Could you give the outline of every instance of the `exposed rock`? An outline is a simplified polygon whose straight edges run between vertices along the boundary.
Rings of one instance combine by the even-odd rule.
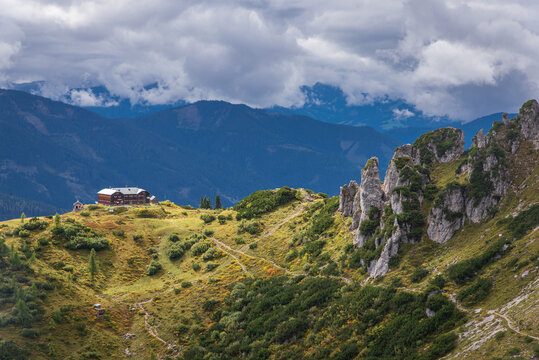
[[[368,214],[371,207],[375,207],[381,210],[382,208],[384,198],[384,194],[382,190],[378,165],[378,159],[375,157],[369,159],[365,167],[361,173],[361,184],[359,190],[359,199],[361,211],[359,225],[360,227],[362,222],[368,219]],[[367,237],[358,232],[356,243],[358,247],[361,247],[367,239]]]
[[[464,134],[462,130],[450,127],[446,127],[429,132],[421,136],[414,142],[413,146],[419,150],[421,166],[431,166],[433,161],[441,163],[449,162],[459,158],[464,151]]]
[[[519,114],[517,117],[521,128],[521,134],[525,139],[532,140],[535,149],[539,149],[539,105],[536,100],[530,100],[523,105]]]
[[[385,244],[380,256],[377,260],[372,261],[368,270],[371,276],[375,278],[387,274],[389,271],[389,263],[390,259],[398,253],[399,243],[402,239],[402,231],[398,226],[396,230],[390,237]]]
[[[486,140],[485,138],[483,129],[480,129],[472,139],[472,147],[477,147],[480,149],[485,148],[486,146]]]
[[[419,164],[419,153],[417,149],[410,144],[406,144],[398,147],[395,149],[393,157],[389,164],[385,175],[383,187],[384,192],[388,197],[394,187],[405,185],[400,182],[400,172],[396,165],[396,159],[401,158],[408,158],[414,164]]]
[[[426,308],[426,313],[427,317],[431,318],[432,317],[435,315],[435,312],[432,310],[428,308]]]
[[[359,188],[358,184],[353,180],[348,184],[350,185],[345,185],[340,188],[339,206],[338,211],[340,211],[345,217],[349,217],[353,215],[355,210],[354,205],[354,199]]]
[[[427,221],[428,222],[427,233],[428,237],[432,240],[439,243],[444,243],[448,241],[464,223],[465,219],[465,201],[463,191],[460,187],[455,187],[447,190],[442,196],[437,199],[437,204],[432,208]]]

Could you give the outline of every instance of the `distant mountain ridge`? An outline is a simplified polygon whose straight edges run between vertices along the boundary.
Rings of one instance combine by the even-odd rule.
[[[24,199],[29,199],[59,208],[69,208],[76,198],[87,203],[95,202],[95,192],[103,187],[114,185],[136,185],[144,187],[162,199],[168,198],[182,204],[197,205],[201,195],[205,194],[211,197],[218,193],[227,206],[258,189],[283,186],[308,186],[317,191],[335,193],[338,186],[357,175],[370,154],[377,154],[383,167],[388,162],[398,141],[371,128],[329,124],[303,116],[275,114],[241,105],[204,101],[132,119],[108,119],[84,109],[19,91],[0,90],[0,132],[4,135],[0,149],[0,191]]]

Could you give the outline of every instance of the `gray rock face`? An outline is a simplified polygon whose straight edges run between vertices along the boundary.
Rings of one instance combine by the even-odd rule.
[[[521,133],[524,138],[532,141],[535,149],[539,149],[539,105],[536,100],[532,100],[523,105],[522,111],[518,114],[519,121],[521,128]]]
[[[340,211],[344,216],[349,217],[353,215],[355,210],[354,205],[354,199],[359,188],[358,184],[352,180],[349,185],[345,185],[340,188],[339,205],[338,211]]]
[[[413,164],[419,164],[419,154],[417,149],[410,144],[406,144],[398,147],[395,149],[393,157],[389,164],[385,175],[383,187],[384,192],[388,197],[394,187],[405,185],[400,182],[400,173],[395,164],[396,159],[405,157],[410,159]]]
[[[381,185],[378,163],[378,159],[374,157],[370,159],[361,173],[361,184],[359,190],[359,198],[361,213],[359,219],[359,226],[364,220],[368,219],[368,215],[369,211],[373,206],[381,210],[384,199],[384,194]],[[356,240],[356,245],[361,247],[367,239],[365,236],[358,232]]]
[[[370,267],[367,269],[370,275],[375,278],[387,274],[389,271],[389,263],[390,259],[398,253],[399,248],[399,244],[402,239],[402,231],[398,226],[397,229],[392,235],[386,242],[379,258],[376,260],[371,261]]]
[[[485,138],[483,129],[482,129],[478,131],[472,140],[472,147],[477,147],[480,149],[485,148],[486,146],[486,140]]]
[[[443,196],[443,201],[432,208],[427,221],[427,234],[430,239],[439,243],[444,243],[448,241],[464,223],[465,219],[465,202],[463,190],[459,188],[448,190]]]

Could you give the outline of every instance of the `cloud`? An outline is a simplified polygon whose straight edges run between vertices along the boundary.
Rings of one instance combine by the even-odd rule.
[[[398,120],[405,119],[411,117],[416,115],[411,111],[407,109],[393,109],[394,118]]]
[[[539,95],[539,24],[536,20],[539,3],[524,0],[509,2],[498,0],[435,0],[344,1],[300,0],[289,2],[278,0],[255,1],[235,0],[224,2],[212,0],[141,0],[134,3],[127,0],[106,1],[102,0],[0,0],[0,84],[37,80],[44,80],[48,85],[42,89],[48,96],[62,98],[72,89],[104,84],[113,95],[129,98],[132,102],[169,103],[178,100],[220,99],[263,107],[277,104],[283,106],[300,105],[305,101],[299,87],[321,82],[341,87],[351,104],[369,103],[379,98],[403,99],[428,115],[448,115],[456,119],[468,119],[496,111],[515,111],[523,101]],[[104,98],[78,90],[70,96],[81,105],[107,103]],[[152,83],[158,85],[148,89],[143,86]]]

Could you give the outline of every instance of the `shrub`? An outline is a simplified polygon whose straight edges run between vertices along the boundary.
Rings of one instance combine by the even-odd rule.
[[[184,248],[181,243],[173,243],[167,250],[167,256],[172,260],[180,258],[184,255],[186,250]]]
[[[198,263],[194,263],[193,262],[192,267],[194,271],[199,271],[201,269],[201,265]]]
[[[478,278],[475,283],[464,289],[460,291],[457,295],[458,300],[469,305],[475,304],[481,301],[487,297],[489,293],[492,288],[493,284],[492,280],[487,278]]]
[[[239,220],[244,219],[251,219],[260,215],[271,211],[278,207],[278,206],[286,204],[296,199],[296,191],[288,187],[284,187],[276,191],[270,190],[260,190],[250,195],[239,202],[234,208],[237,212],[236,218]]]
[[[80,215],[84,217],[88,217],[90,216],[90,212],[86,211],[82,211],[81,213],[80,211]]]
[[[209,299],[203,302],[203,310],[207,312],[211,312],[215,310],[215,307],[219,304],[219,300]]]
[[[188,288],[192,286],[192,283],[189,281],[184,281],[181,283],[181,287],[184,288]]]
[[[211,243],[208,241],[203,241],[192,246],[191,250],[193,255],[196,256],[204,254],[211,246]]]
[[[420,282],[428,275],[429,271],[423,268],[419,268],[415,269],[410,278],[410,280],[414,283],[418,283]]]
[[[39,337],[40,333],[39,330],[31,328],[23,328],[21,332],[21,336],[28,338],[35,338]]]
[[[244,244],[245,244],[245,240],[241,237],[236,237],[233,239],[235,243],[239,245]]]
[[[100,205],[99,205],[91,204],[93,205],[88,205],[87,208],[89,210],[98,210],[102,208]]]
[[[217,218],[214,215],[210,214],[202,214],[201,216],[200,214],[200,219],[202,219],[205,224],[208,224],[214,221]]]
[[[114,236],[121,237],[125,237],[125,231],[123,230],[116,230],[112,232]]]
[[[19,347],[11,340],[6,340],[0,339],[0,359],[4,360],[26,360],[30,354],[28,351]]]
[[[138,242],[142,240],[143,239],[143,235],[133,235],[133,240],[136,242]]]
[[[207,271],[211,271],[218,267],[218,264],[211,262],[210,262],[206,264],[206,269]]]
[[[507,227],[514,237],[518,239],[524,236],[529,230],[533,229],[539,225],[539,204],[536,204],[526,210],[521,212],[515,217],[511,219]]]
[[[504,239],[500,239],[490,246],[480,255],[464,260],[452,265],[448,269],[448,274],[449,278],[458,284],[462,284],[468,279],[474,276],[477,271],[490,262],[498,255],[502,254],[504,246],[510,242]]]
[[[174,234],[169,235],[168,240],[172,242],[176,242],[179,241],[179,237],[178,234],[174,233]]]
[[[147,275],[151,276],[156,274],[157,273],[162,269],[162,265],[158,262],[154,260],[153,259],[147,267],[146,270]]]
[[[252,250],[257,248],[258,246],[258,244],[256,243],[252,243],[250,244],[249,245],[249,249],[250,249]]]
[[[95,236],[95,237],[76,236],[71,240],[65,243],[64,247],[71,250],[84,249],[94,249],[97,251],[103,250],[109,248],[110,244],[108,239]]]
[[[206,261],[212,260],[218,257],[219,251],[214,248],[209,248],[203,255],[203,260]]]
[[[214,231],[210,229],[205,229],[203,233],[205,236],[210,237],[213,235],[214,235]]]
[[[29,237],[30,233],[29,231],[25,230],[19,230],[18,232],[18,236],[22,238],[26,238]]]
[[[47,238],[41,237],[39,238],[38,239],[38,245],[43,246],[45,246],[49,244],[49,240]]]
[[[262,232],[263,228],[263,227],[262,223],[258,222],[252,222],[248,223],[244,221],[242,221],[238,226],[238,233],[242,234],[240,233],[246,232],[252,235],[256,235]]]

